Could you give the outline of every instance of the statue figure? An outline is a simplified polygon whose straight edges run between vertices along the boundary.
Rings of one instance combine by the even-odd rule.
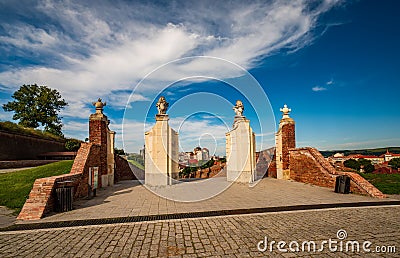
[[[97,102],[92,102],[92,103],[96,108],[96,113],[102,113],[104,105],[105,106],[106,106],[106,102],[102,102],[102,100],[100,97]]]
[[[233,108],[233,109],[236,114],[236,116],[243,116],[244,107],[242,101],[238,100],[237,99],[236,104]]]
[[[168,108],[169,104],[166,100],[164,96],[161,96],[156,104],[156,106],[158,110],[158,114],[166,114],[166,112]]]

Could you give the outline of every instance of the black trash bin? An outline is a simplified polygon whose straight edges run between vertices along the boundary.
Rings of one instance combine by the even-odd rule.
[[[337,177],[336,176],[335,191],[337,193],[347,194],[350,193],[350,177],[345,175],[341,175]]]
[[[57,183],[56,193],[57,199],[56,206],[56,210],[59,212],[64,212],[72,210],[73,196],[74,188],[72,184],[74,182],[70,181],[63,181]]]

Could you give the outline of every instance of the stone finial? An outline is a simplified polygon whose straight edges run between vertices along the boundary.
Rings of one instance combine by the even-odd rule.
[[[237,99],[236,104],[233,108],[233,109],[236,114],[236,116],[243,116],[244,107],[242,101],[238,100]]]
[[[103,113],[103,107],[106,106],[106,102],[102,102],[102,100],[100,97],[97,102],[92,102],[92,103],[96,108],[96,113],[101,114]]]
[[[290,118],[289,115],[289,114],[291,111],[291,109],[286,106],[288,105],[284,104],[284,107],[279,110],[282,112],[283,112],[283,116],[282,119]]]
[[[161,115],[166,114],[166,112],[168,108],[169,104],[166,100],[164,96],[161,96],[156,104],[156,106],[158,110],[158,114]]]

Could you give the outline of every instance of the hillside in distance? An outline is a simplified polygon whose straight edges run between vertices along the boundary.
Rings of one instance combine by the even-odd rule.
[[[384,147],[382,148],[365,149],[351,150],[334,150],[320,151],[321,153],[324,157],[328,157],[333,155],[336,153],[342,153],[346,156],[352,154],[372,155],[378,156],[387,152],[387,149],[390,153],[399,154],[400,152],[400,147]]]

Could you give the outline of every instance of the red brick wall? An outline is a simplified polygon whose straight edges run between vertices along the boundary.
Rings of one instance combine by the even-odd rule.
[[[57,183],[64,181],[72,181],[71,185],[74,185],[74,198],[84,197],[88,195],[88,183],[89,167],[98,166],[99,162],[100,146],[89,143],[82,143],[80,149],[79,149],[70,173],[68,174],[39,179],[35,180],[34,184],[28,199],[25,203],[17,219],[26,220],[34,220],[42,218],[45,214],[54,210],[55,206],[55,188],[57,187]]]
[[[296,181],[313,184],[319,186],[328,187],[334,190],[336,178],[339,175],[345,175],[349,176],[351,180],[350,187],[351,192],[367,195],[379,198],[384,198],[386,196],[366,180],[357,173],[349,172],[339,172],[327,161],[324,158],[320,152],[314,148],[298,148],[289,150],[290,166],[290,178]]]
[[[107,175],[107,136],[108,126],[107,117],[101,114],[103,117],[97,117],[98,114],[94,114],[90,116],[89,125],[89,142],[100,145],[100,150],[99,154],[100,162],[98,166],[99,168],[99,175]],[[102,187],[101,176],[99,178],[99,187]]]
[[[292,149],[296,147],[295,134],[295,126],[294,122],[288,122],[282,126],[282,157],[283,169],[289,169],[289,149]]]
[[[276,159],[274,158],[269,165],[267,172],[265,175],[265,177],[268,177],[277,178],[277,168]]]
[[[135,176],[130,167],[128,161],[116,154],[115,155],[115,165],[114,178],[114,182],[116,182],[124,180],[137,180],[136,176]]]
[[[309,183],[320,186],[333,188],[335,185],[335,181],[336,175],[332,174],[325,170],[320,163],[314,157],[310,152],[308,148],[303,148],[299,149],[294,149],[290,150],[290,178],[296,181],[300,182]]]

